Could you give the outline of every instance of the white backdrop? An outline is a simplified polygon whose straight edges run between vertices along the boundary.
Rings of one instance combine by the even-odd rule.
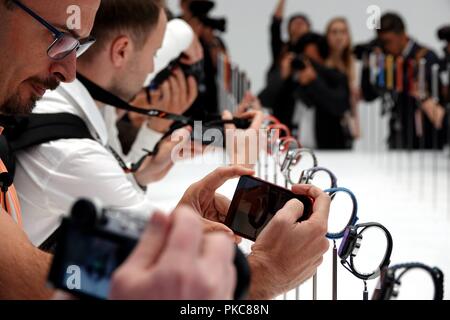
[[[313,29],[322,33],[331,17],[342,16],[347,18],[350,24],[354,43],[366,42],[374,37],[374,32],[368,29],[367,24],[368,17],[367,8],[371,5],[378,5],[382,11],[396,11],[404,17],[410,35],[435,50],[437,54],[441,55],[443,44],[437,39],[436,32],[439,27],[450,22],[450,0],[319,0],[310,1],[302,0],[287,0],[286,17],[299,11],[307,14],[313,24]],[[265,75],[271,62],[269,40],[269,27],[272,15],[278,0],[216,0],[216,7],[213,11],[213,15],[228,17],[228,31],[224,36],[233,60],[247,71],[253,83],[253,90],[256,94],[265,86]],[[387,118],[380,118],[380,104],[376,102],[372,104],[361,103],[361,119],[362,137],[355,145],[355,149],[374,152],[385,149],[385,142],[387,135]],[[179,0],[166,0],[170,9],[175,13],[179,13]]]
[[[345,16],[349,21],[355,43],[368,40],[375,34],[365,26],[368,18],[366,11],[369,5],[378,5],[382,11],[391,10],[398,12],[404,17],[410,34],[424,43],[430,46],[440,54],[442,47],[436,36],[436,29],[446,23],[450,23],[450,0],[316,0],[312,1],[302,0],[287,0],[286,16],[299,11],[306,13],[310,18],[316,31],[323,32],[329,20],[336,16]],[[227,16],[229,23],[229,27],[225,37],[234,61],[244,67],[249,73],[254,84],[254,90],[259,91],[264,85],[265,74],[270,62],[269,41],[269,28],[270,20],[278,0],[216,0],[216,8],[213,12],[214,15]],[[180,0],[166,0],[169,6],[175,13],[179,12],[178,4]]]

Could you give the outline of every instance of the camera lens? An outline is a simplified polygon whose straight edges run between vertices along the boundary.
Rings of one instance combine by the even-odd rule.
[[[72,221],[77,227],[84,228],[90,228],[96,225],[97,219],[97,209],[95,205],[91,200],[81,199],[75,203],[72,209],[71,215]]]

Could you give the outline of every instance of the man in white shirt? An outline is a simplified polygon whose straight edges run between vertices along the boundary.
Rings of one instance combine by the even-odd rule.
[[[120,150],[110,151],[110,141],[117,141],[117,137],[109,137],[104,115],[114,118],[114,108],[95,101],[80,81],[76,80],[71,83],[62,85],[54,91],[47,93],[34,109],[34,113],[71,113],[81,118],[86,124],[96,141],[85,139],[62,139],[41,145],[18,153],[16,180],[24,213],[23,221],[25,230],[34,244],[40,246],[59,228],[61,216],[67,214],[75,200],[82,197],[97,197],[105,206],[149,215],[154,210],[145,191],[145,186],[160,179],[172,167],[172,151],[181,141],[167,138],[160,147],[156,157],[147,157],[140,169],[136,173],[125,174],[113,153],[121,154]],[[78,62],[78,72],[126,101],[132,100],[153,68],[153,59],[162,42],[166,21],[164,19],[158,29],[150,33],[150,37],[135,42],[132,30],[122,35],[116,30],[106,31],[116,36],[113,41],[107,36],[102,36],[103,29],[94,27],[93,34],[98,40],[89,51]],[[132,155],[143,154],[142,149],[152,150],[161,134],[143,125],[133,146]],[[189,130],[182,129],[173,135],[189,144]]]
[[[84,120],[96,140],[80,139],[59,140],[47,143],[18,154],[17,185],[24,207],[24,226],[36,245],[47,239],[59,226],[59,218],[67,212],[74,199],[84,196],[99,198],[107,206],[149,214],[151,205],[137,185],[145,186],[164,165],[165,161],[149,157],[146,161],[152,164],[130,177],[126,175],[106,146],[108,141],[107,132],[101,111],[104,106],[95,102],[81,83],[77,81],[71,84],[61,86],[58,90],[47,95],[36,108],[36,112],[67,112],[78,115]],[[328,248],[328,242],[325,238],[330,201],[329,197],[316,188],[309,186],[295,186],[293,192],[309,196],[315,200],[314,213],[306,223],[296,223],[303,213],[303,205],[297,200],[290,201],[275,217],[256,242],[248,259],[252,275],[250,298],[268,299],[294,288],[314,274]],[[104,23],[109,23],[109,27],[96,32],[96,25],[93,33],[98,39],[93,51],[80,62],[78,71],[104,88],[125,100],[131,100],[139,90],[147,75],[153,68],[151,58],[160,46],[164,32],[165,14],[161,11],[159,23],[146,33],[137,26],[124,24],[100,10],[96,18],[100,26]],[[236,167],[218,169],[188,189],[179,204],[179,210],[186,206],[190,207],[200,216],[213,222],[223,222],[231,202],[214,192],[228,180],[239,176],[252,174],[252,170]],[[227,229],[221,224],[214,224],[210,229]],[[171,153],[160,150],[161,157]],[[123,0],[122,5],[128,6],[129,1]],[[171,149],[172,142],[168,142],[166,148]],[[132,33],[139,29],[138,35]]]

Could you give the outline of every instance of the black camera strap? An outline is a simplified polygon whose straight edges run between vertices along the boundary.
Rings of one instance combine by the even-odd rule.
[[[133,112],[155,118],[171,120],[175,122],[154,147],[153,151],[143,150],[147,153],[138,162],[134,164],[126,172],[137,172],[145,160],[149,156],[153,156],[157,154],[161,143],[175,131],[189,125],[194,127],[195,120],[189,117],[184,116],[153,109],[148,110],[132,106],[127,102],[99,86],[79,73],[77,73],[77,78],[86,88],[93,99],[106,104],[115,108],[121,109],[129,112]],[[231,120],[222,120],[220,116],[212,117],[211,120],[204,123],[204,127],[209,127],[222,126],[226,124],[233,124],[240,128],[247,128],[250,122],[246,119],[235,118]],[[118,154],[114,152],[113,155],[117,158]]]
[[[187,125],[191,123],[193,119],[183,116],[165,112],[160,110],[154,109],[148,110],[132,106],[128,103],[122,99],[102,88],[79,73],[77,73],[77,78],[86,88],[94,100],[101,102],[116,108],[131,112],[133,112],[152,117],[163,119],[171,120],[179,123],[183,123]]]
[[[79,73],[77,73],[77,78],[85,87],[94,100],[104,103],[112,107],[124,110],[130,112],[134,112],[151,117],[170,120],[174,121],[176,124],[167,132],[163,136],[155,146],[153,151],[145,150],[146,154],[140,158],[137,162],[128,167],[120,157],[117,152],[108,147],[110,151],[117,160],[126,173],[134,173],[138,171],[147,157],[156,155],[158,153],[159,147],[162,141],[173,133],[175,130],[190,124],[191,120],[190,118],[161,111],[156,109],[146,110],[132,106],[127,102],[99,86]]]

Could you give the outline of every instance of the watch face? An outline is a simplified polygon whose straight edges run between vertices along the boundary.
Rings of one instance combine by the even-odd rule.
[[[347,227],[345,230],[343,239],[342,240],[341,244],[338,251],[339,257],[342,259],[347,259],[350,255],[353,249],[355,240],[356,238],[356,230],[351,227]]]

